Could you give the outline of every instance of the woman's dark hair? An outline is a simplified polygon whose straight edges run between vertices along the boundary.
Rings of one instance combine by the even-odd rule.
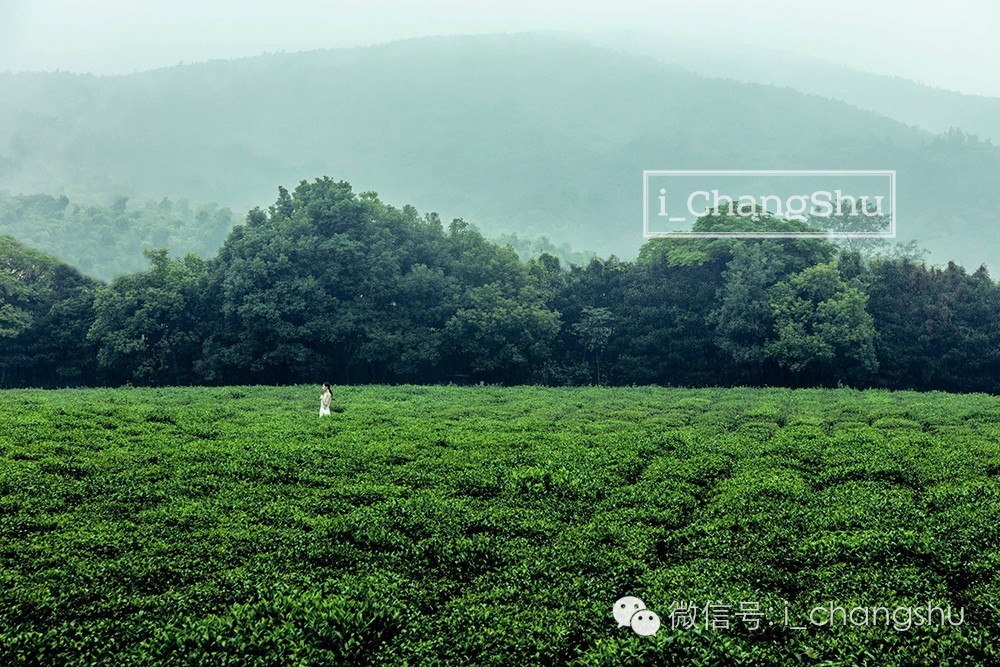
[[[322,386],[325,389],[330,390],[330,384],[328,383],[323,383]],[[332,394],[332,389],[331,392]]]

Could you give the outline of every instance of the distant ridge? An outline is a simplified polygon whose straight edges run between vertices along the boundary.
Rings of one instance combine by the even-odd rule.
[[[957,260],[969,266],[1000,261],[1000,236],[994,232],[1000,201],[1000,149],[959,132],[938,135],[836,100],[777,87],[713,78],[645,56],[626,54],[577,40],[534,34],[425,38],[367,47],[269,55],[172,67],[117,77],[52,74],[0,74],[0,191],[66,193],[73,199],[125,195],[141,198],[176,197],[244,209],[273,201],[276,187],[325,174],[352,182],[358,191],[377,188],[384,200],[475,222],[489,234],[512,233],[629,257],[641,244],[641,212],[637,205],[643,169],[686,168],[861,168],[898,170],[900,240],[916,238],[933,251],[933,261]]]

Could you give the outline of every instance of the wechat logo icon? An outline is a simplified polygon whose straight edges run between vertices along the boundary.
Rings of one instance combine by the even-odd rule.
[[[636,634],[642,636],[655,636],[661,625],[659,616],[651,610],[647,609],[642,600],[632,596],[627,596],[621,598],[614,603],[613,610],[613,615],[619,627],[631,627]]]

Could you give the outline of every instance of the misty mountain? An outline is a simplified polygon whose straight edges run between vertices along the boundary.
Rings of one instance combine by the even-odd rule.
[[[358,192],[377,187],[384,201],[468,219],[489,233],[549,237],[553,243],[631,256],[641,244],[641,173],[643,169],[897,169],[901,240],[916,238],[933,251],[932,261],[958,260],[970,266],[1000,260],[1000,238],[992,232],[1000,197],[1000,149],[957,131],[936,135],[846,103],[789,89],[707,77],[652,57],[628,54],[576,40],[537,35],[422,38],[373,47],[274,54],[232,61],[214,61],[116,77],[58,74],[0,74],[0,191],[65,193],[75,199],[119,195],[211,201],[239,210],[273,201],[275,188],[323,174],[350,181]]]
[[[726,44],[724,48],[706,41],[631,32],[597,34],[589,38],[595,44],[615,48],[631,54],[648,55],[699,74],[738,81],[780,86],[841,101],[935,133],[943,133],[955,128],[999,144],[1000,140],[1000,98],[966,94],[934,87],[899,77],[875,74],[795,53],[736,44]]]

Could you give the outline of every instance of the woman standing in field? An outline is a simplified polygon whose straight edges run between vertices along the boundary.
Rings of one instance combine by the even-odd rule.
[[[330,415],[330,406],[332,399],[332,394],[329,383],[323,383],[322,387],[323,391],[321,395],[321,404],[319,413],[321,417]]]

